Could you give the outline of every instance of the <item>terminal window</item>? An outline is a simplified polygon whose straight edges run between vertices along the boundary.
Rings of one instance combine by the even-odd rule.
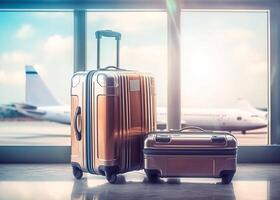
[[[181,15],[182,65],[181,76],[182,84],[182,107],[186,108],[186,112],[194,112],[205,113],[210,112],[218,114],[217,118],[205,119],[206,129],[219,129],[231,131],[237,138],[239,145],[264,145],[268,144],[268,130],[269,102],[269,52],[268,48],[269,44],[268,39],[269,13],[266,11],[222,11],[184,10]],[[196,121],[191,118],[182,119],[187,125],[190,120]],[[191,111],[187,108],[192,108]]]
[[[237,137],[239,145],[264,145],[268,143],[269,96],[268,33],[269,17],[267,11],[189,11],[183,10],[181,16],[181,27],[182,67],[181,71],[182,105],[182,125],[194,125],[201,126],[206,129],[221,129],[230,131]],[[53,96],[56,102],[65,106],[61,111],[62,115],[69,115],[70,105],[69,91],[70,85],[70,79],[73,73],[73,12],[0,12],[0,44],[0,145],[70,145],[70,126],[64,120],[60,123],[44,121],[38,121],[15,112],[16,105],[31,109],[39,106],[26,104],[26,78],[37,74]],[[165,128],[166,121],[167,77],[167,17],[165,12],[87,12],[87,69],[96,69],[96,46],[95,31],[102,29],[111,29],[122,33],[120,56],[120,68],[137,70],[152,73],[156,78],[158,113],[158,123],[164,125],[159,128]],[[103,39],[101,50],[101,66],[115,65],[115,48],[114,40]],[[33,89],[41,90],[41,85],[36,82]],[[44,111],[37,110],[38,115],[44,115]],[[62,119],[57,112],[54,117]]]
[[[40,121],[22,114],[16,110],[23,109],[29,110],[29,114],[35,114],[38,116],[45,116],[45,111],[39,108],[41,106],[53,106],[52,103],[59,105],[69,105],[70,101],[69,91],[70,85],[70,81],[73,71],[73,12],[6,12],[0,12],[0,70],[0,145],[70,145],[70,129],[68,125],[45,121]],[[43,85],[45,85],[55,100],[52,99]]]

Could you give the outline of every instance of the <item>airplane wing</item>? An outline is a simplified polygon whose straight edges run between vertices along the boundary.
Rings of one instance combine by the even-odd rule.
[[[45,111],[41,111],[37,109],[37,107],[32,105],[21,103],[15,103],[11,105],[11,108],[18,112],[22,114],[30,117],[35,116],[41,116],[46,114],[46,112]]]
[[[26,112],[33,115],[44,115],[47,113],[45,111],[31,110],[25,110],[25,112]]]
[[[19,108],[17,109],[28,109],[32,110],[33,109],[37,109],[37,107],[32,105],[21,103],[15,103],[10,106],[14,107],[15,109]]]
[[[24,109],[35,109],[38,107],[27,104],[23,103],[12,103],[14,104],[5,105],[5,108],[13,110]]]
[[[15,105],[13,104],[3,104],[1,105],[0,106],[0,117],[2,117],[6,118],[22,116],[24,114],[20,112],[19,112]]]
[[[10,104],[8,105],[0,105],[0,109],[5,110],[3,109],[11,110],[15,111],[16,110],[15,106],[12,105],[14,104]]]

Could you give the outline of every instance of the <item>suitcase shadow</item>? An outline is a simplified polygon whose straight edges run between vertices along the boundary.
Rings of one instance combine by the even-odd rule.
[[[87,186],[93,181],[86,178],[79,180],[75,180],[72,191],[71,198],[72,200],[85,199],[90,200],[92,199],[97,200],[106,199],[104,200],[135,199],[187,199],[185,198],[192,199],[228,199],[235,200],[234,188],[232,184],[227,185],[223,185],[218,183],[199,183],[181,182],[180,179],[175,178],[169,179],[165,181],[160,179],[157,183],[151,183],[145,178],[140,182],[136,182],[126,181],[125,177],[119,174],[118,180],[116,184],[111,184],[102,182],[102,184],[91,187]]]

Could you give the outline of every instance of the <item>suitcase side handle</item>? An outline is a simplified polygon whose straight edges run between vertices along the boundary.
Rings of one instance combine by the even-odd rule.
[[[100,67],[100,41],[102,37],[111,37],[115,38],[117,44],[116,47],[116,68],[119,68],[119,59],[120,45],[121,33],[110,30],[98,30],[100,31],[96,31],[95,34],[97,41],[97,68],[99,71]],[[106,67],[105,69],[107,69]]]
[[[195,126],[189,126],[182,128],[177,131],[181,132],[185,130],[198,130],[202,132],[205,132],[205,130],[199,127]]]
[[[79,141],[81,140],[81,130],[79,130],[77,125],[78,121],[78,116],[81,115],[81,108],[79,105],[76,109],[74,116],[74,127],[76,139]]]

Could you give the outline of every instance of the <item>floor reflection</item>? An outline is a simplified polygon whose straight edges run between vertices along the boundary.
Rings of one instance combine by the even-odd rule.
[[[250,197],[254,197],[254,199],[258,199],[262,200],[269,199],[268,192],[269,189],[268,186],[269,181],[235,181],[237,182],[233,182],[233,186],[235,195],[237,199],[243,199],[241,198],[246,196]]]
[[[220,179],[204,178],[161,179],[161,181],[155,184],[149,184],[143,171],[134,171],[118,177],[117,184],[113,185],[108,183],[103,176],[85,174],[85,178],[81,180],[75,180],[71,173],[71,166],[68,164],[56,165],[38,165],[34,164],[24,165],[2,165],[0,167],[0,200],[11,199],[26,199],[30,200],[35,199],[60,200],[71,199],[75,200],[84,199],[106,200],[131,199],[135,200],[140,199],[150,200],[155,199],[203,199],[207,200],[218,199],[231,199],[276,200],[280,200],[280,165],[265,164],[265,165],[239,164],[236,176],[231,185],[224,185],[220,184]]]
[[[211,183],[203,182],[186,182],[185,179],[163,179],[159,182],[154,184],[149,183],[146,178],[136,181],[127,181],[124,176],[119,176],[117,184],[113,185],[106,183],[100,185],[96,185],[96,183],[92,183],[95,186],[91,186],[91,180],[86,179],[78,180],[74,181],[71,197],[72,200],[78,200],[82,199],[93,200],[104,200],[133,199],[184,199],[188,198],[195,199],[236,199],[234,191],[233,184],[227,185],[223,185],[218,182],[209,182]]]

